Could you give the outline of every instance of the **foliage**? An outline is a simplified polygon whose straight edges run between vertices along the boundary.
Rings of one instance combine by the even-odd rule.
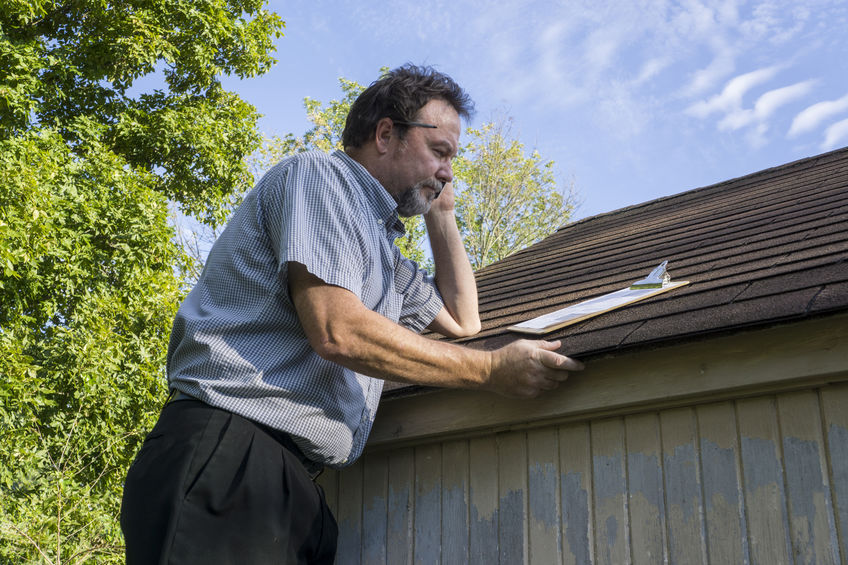
[[[116,5],[96,0],[69,2],[38,0],[34,2],[14,2],[4,8],[0,21],[0,137],[7,138],[36,127],[54,127],[71,147],[79,140],[72,125],[81,115],[107,127],[103,133],[111,150],[124,156],[128,163],[156,173],[157,190],[182,204],[190,212],[213,220],[219,200],[252,182],[241,157],[258,145],[255,110],[236,96],[223,90],[218,77],[223,73],[249,78],[265,71],[275,62],[269,52],[282,24],[277,16],[261,9],[264,0],[130,1]],[[167,88],[132,95],[135,80],[160,70]]]
[[[457,194],[458,223],[472,266],[476,270],[501,259],[538,241],[566,223],[576,205],[573,184],[565,195],[558,188],[552,161],[543,161],[536,150],[526,156],[523,144],[509,135],[508,122],[485,123],[480,129],[469,128],[465,133],[472,138],[464,145],[460,154],[454,161],[455,187]]]
[[[4,542],[0,556],[21,563],[40,554],[44,562],[80,562],[95,552],[120,558],[120,539],[116,519],[121,483],[142,431],[149,426],[163,397],[163,356],[180,289],[174,269],[177,251],[171,240],[165,196],[151,189],[151,173],[127,167],[125,161],[94,140],[85,140],[82,156],[71,153],[56,132],[31,132],[0,142],[0,200],[2,204],[0,235],[3,271],[0,287],[3,307],[0,311],[0,450],[0,483],[4,492],[0,525]]]
[[[282,25],[278,18],[262,10],[259,0],[198,0],[182,3],[153,0],[112,5],[92,0],[69,2],[12,0],[0,13],[0,487],[0,563],[122,563],[123,547],[117,520],[123,477],[143,435],[153,423],[165,397],[164,359],[171,322],[182,294],[179,266],[185,261],[169,223],[169,201],[209,223],[220,222],[232,197],[252,182],[242,156],[258,144],[254,109],[220,87],[217,77],[223,72],[249,77],[269,68],[271,41]],[[165,89],[134,94],[136,79],[158,70],[164,75]]]
[[[341,137],[350,107],[359,94],[364,90],[363,86],[356,82],[340,77],[339,81],[343,95],[341,100],[332,100],[325,106],[319,101],[309,97],[304,98],[304,105],[309,121],[314,125],[303,136],[298,137],[291,133],[282,138],[276,137],[267,140],[259,152],[259,156],[254,163],[267,169],[282,157],[309,150],[317,150],[328,152],[342,148]]]

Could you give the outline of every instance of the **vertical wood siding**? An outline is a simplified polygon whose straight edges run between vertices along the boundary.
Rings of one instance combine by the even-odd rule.
[[[848,561],[848,383],[817,389],[574,423],[369,453],[353,467],[323,475],[321,481],[340,528],[337,563],[433,564],[494,563],[573,564],[834,564]]]

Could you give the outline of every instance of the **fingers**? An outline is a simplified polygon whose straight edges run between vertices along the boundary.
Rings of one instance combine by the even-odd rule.
[[[555,389],[568,378],[571,371],[581,371],[584,367],[583,363],[556,352],[562,346],[560,341],[540,341],[519,340],[495,352],[495,361],[489,387],[493,390],[507,396],[523,398],[535,398],[541,393]]]
[[[542,352],[539,356],[539,361],[547,368],[562,371],[579,371],[584,369],[585,367],[581,362],[566,356],[551,352]]]
[[[455,200],[454,191],[452,183],[449,182],[444,184],[442,189],[431,202],[430,212],[424,215],[426,216],[433,212],[444,212],[448,211],[453,212],[455,209]]]
[[[539,346],[541,350],[539,353],[538,359],[545,367],[561,371],[579,371],[585,368],[584,364],[579,361],[555,352],[561,345],[560,341],[549,342],[545,341],[539,341]]]

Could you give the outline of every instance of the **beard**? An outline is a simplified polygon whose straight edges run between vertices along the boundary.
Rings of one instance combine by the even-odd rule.
[[[430,178],[419,182],[403,191],[396,200],[398,204],[397,209],[399,215],[405,217],[410,217],[427,213],[430,209],[432,201],[438,197],[445,184],[434,178]],[[435,194],[432,198],[426,197],[423,190],[427,187],[432,188]]]

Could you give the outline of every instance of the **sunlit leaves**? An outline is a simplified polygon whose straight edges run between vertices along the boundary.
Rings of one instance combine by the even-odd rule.
[[[142,430],[148,427],[163,398],[162,370],[169,328],[179,297],[179,282],[172,269],[178,255],[167,220],[167,202],[152,186],[149,172],[133,168],[92,139],[87,141],[83,156],[70,152],[58,134],[45,129],[0,142],[0,256],[7,267],[0,280],[0,425],[0,484],[4,485],[1,521],[5,541],[0,553],[18,563],[38,550],[56,561],[62,558],[53,540],[61,523],[65,551],[121,546],[115,523],[98,531],[104,517],[113,520],[117,511],[122,477]]]
[[[187,263],[169,221],[170,206],[178,206],[211,225],[221,221],[233,200],[253,182],[243,158],[258,144],[255,109],[220,87],[221,73],[247,77],[264,71],[273,63],[272,44],[283,24],[257,0],[134,1],[115,3],[98,0],[65,1],[7,1],[0,9],[0,490],[0,563],[123,563],[123,547],[117,520],[123,477],[144,433],[151,427],[165,398],[165,358],[172,319],[184,291],[178,267]],[[154,71],[165,79],[157,91],[140,91],[135,81]]]
[[[509,122],[485,123],[480,129],[468,129],[465,135],[469,138],[454,163],[455,182],[457,193],[458,222],[473,268],[478,269],[507,256],[540,240],[567,222],[573,209],[575,195],[571,186],[561,190],[556,179],[553,162],[543,160],[537,151],[527,153],[522,143],[510,136]]]

